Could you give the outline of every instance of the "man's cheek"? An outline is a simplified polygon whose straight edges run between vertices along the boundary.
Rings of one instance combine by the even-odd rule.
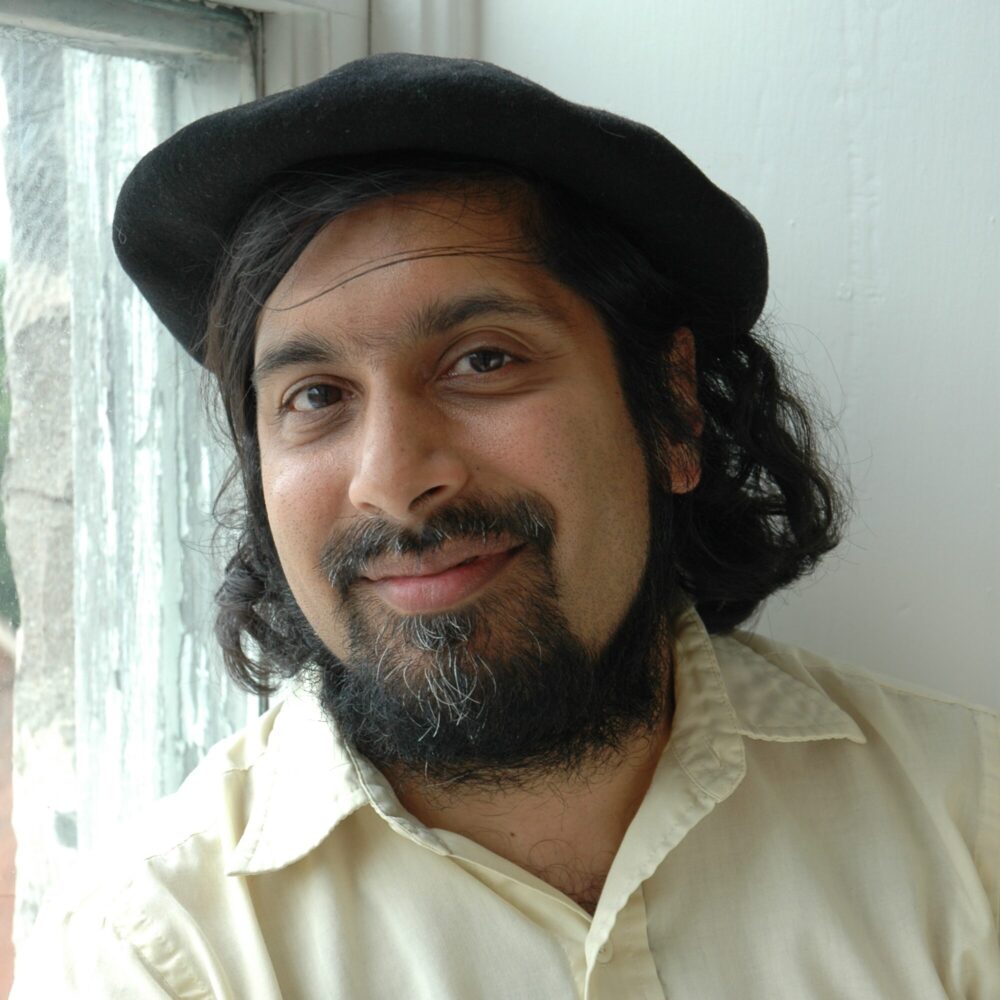
[[[296,523],[294,517],[281,517],[281,507],[272,500],[267,505],[269,523],[278,558],[286,581],[296,602],[311,623],[321,609],[328,609],[331,599],[335,597],[333,589],[325,579],[319,565],[319,543],[315,542],[303,523]]]
[[[301,574],[303,562],[318,562],[320,545],[332,526],[332,513],[326,509],[330,493],[305,466],[298,463],[271,462],[263,465],[263,488],[266,512],[272,535],[286,573]]]
[[[283,569],[293,598],[313,630],[331,652],[340,657],[345,655],[347,647],[346,610],[335,590],[325,579],[318,569],[311,575],[304,574],[293,565],[286,566],[286,562],[282,560]]]

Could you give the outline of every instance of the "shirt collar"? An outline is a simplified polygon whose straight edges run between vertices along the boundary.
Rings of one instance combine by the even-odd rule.
[[[677,707],[668,746],[690,776],[717,801],[728,796],[746,773],[742,738],[786,742],[843,738],[858,743],[867,742],[857,725],[823,690],[793,650],[784,647],[780,662],[767,642],[743,632],[711,638],[693,607],[681,614],[674,628]],[[444,845],[406,813],[377,769],[347,746],[327,720],[312,692],[301,688],[293,691],[277,709],[265,748],[246,773],[248,812],[246,826],[228,856],[226,874],[246,875],[281,869],[308,854],[344,819],[362,806],[371,805],[397,830],[441,853]]]
[[[856,722],[826,692],[804,663],[802,652],[792,647],[772,643],[762,637],[740,631],[712,638],[713,652],[736,718],[736,733],[757,740],[781,742],[798,742],[842,738],[861,745],[867,742]],[[692,611],[694,629],[705,630],[698,616]]]
[[[250,875],[276,870],[295,862],[315,848],[344,819],[369,801],[352,754],[327,720],[315,696],[305,687],[294,689],[273,711],[274,720],[261,754],[243,774],[247,818],[245,828],[226,859],[227,875]]]

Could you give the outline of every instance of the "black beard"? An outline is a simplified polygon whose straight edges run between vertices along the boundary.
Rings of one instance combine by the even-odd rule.
[[[674,589],[667,553],[669,497],[651,498],[652,538],[643,577],[620,625],[601,649],[590,650],[573,634],[560,608],[552,557],[556,513],[542,498],[534,495],[492,502],[464,501],[437,512],[417,534],[375,520],[339,537],[323,556],[323,568],[347,610],[349,659],[342,662],[322,646],[314,659],[319,671],[318,698],[343,737],[387,774],[453,790],[458,786],[523,787],[556,775],[569,776],[617,759],[637,736],[653,733],[672,708],[672,676],[668,626]],[[452,539],[502,536],[523,545],[504,578],[471,605],[438,615],[402,615],[356,586],[366,561],[382,554],[428,553]]]

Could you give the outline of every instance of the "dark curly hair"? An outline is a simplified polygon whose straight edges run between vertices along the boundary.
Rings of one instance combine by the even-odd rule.
[[[203,348],[206,366],[217,382],[236,458],[215,506],[221,523],[235,533],[235,547],[217,595],[216,632],[229,673],[245,688],[262,694],[316,660],[319,641],[290,595],[270,532],[263,499],[252,373],[256,325],[263,303],[311,239],[331,219],[375,198],[434,190],[494,194],[520,214],[525,247],[534,260],[596,309],[610,336],[625,397],[652,477],[670,498],[670,538],[656,548],[668,553],[679,589],[690,598],[711,633],[725,632],[746,621],[768,596],[806,574],[839,542],[846,506],[842,490],[818,453],[813,419],[760,322],[748,330],[731,314],[681,288],[598,209],[555,184],[500,164],[404,154],[383,158],[308,165],[279,177],[250,207],[232,238],[212,294]],[[693,330],[696,344],[697,400],[704,421],[696,421],[690,400],[671,390],[673,334],[683,325]],[[686,447],[701,458],[701,482],[688,494],[670,495],[667,447]]]

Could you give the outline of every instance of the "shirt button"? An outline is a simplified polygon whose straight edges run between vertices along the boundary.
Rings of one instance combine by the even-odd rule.
[[[605,964],[612,960],[614,955],[614,949],[610,940],[604,943],[598,950],[596,956],[598,963]]]

